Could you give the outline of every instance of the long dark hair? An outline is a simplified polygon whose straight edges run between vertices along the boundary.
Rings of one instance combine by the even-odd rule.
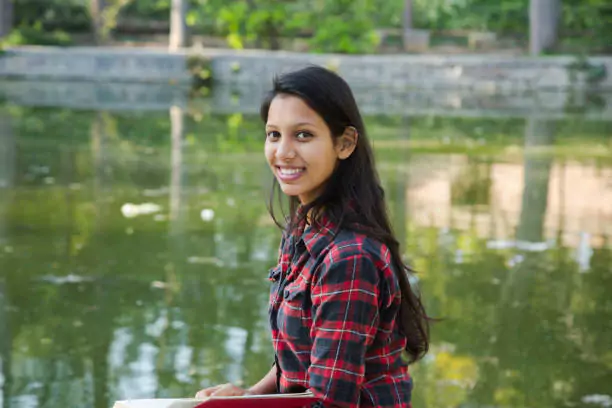
[[[273,82],[273,89],[264,97],[260,111],[261,117],[266,124],[271,102],[277,94],[287,94],[299,97],[324,119],[334,138],[340,137],[350,125],[358,131],[357,145],[349,158],[341,161],[325,186],[320,196],[301,210],[302,218],[309,214],[309,219],[315,222],[322,211],[340,228],[355,230],[383,243],[389,248],[395,272],[401,288],[402,302],[400,313],[400,330],[407,340],[406,351],[411,362],[418,360],[429,350],[429,328],[426,313],[418,295],[412,289],[407,275],[413,271],[402,261],[399,244],[392,231],[384,199],[384,193],[375,168],[373,152],[366,135],[366,131],[362,118],[350,87],[340,76],[326,69],[316,66],[310,66],[305,68],[276,77]],[[296,211],[300,203],[297,197],[289,197],[289,215],[286,226],[279,223],[275,214],[275,201],[282,203],[278,183],[275,178],[268,208],[273,219],[279,227],[292,229],[305,219],[296,219]]]

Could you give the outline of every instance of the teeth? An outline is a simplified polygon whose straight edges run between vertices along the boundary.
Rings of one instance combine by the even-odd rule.
[[[299,173],[303,171],[302,169],[290,169],[280,168],[280,170],[281,174],[286,175],[293,175]]]

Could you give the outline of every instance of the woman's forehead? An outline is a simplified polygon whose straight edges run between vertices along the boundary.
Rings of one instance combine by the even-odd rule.
[[[318,113],[308,106],[301,98],[294,96],[286,96],[280,97],[275,97],[272,101],[268,113],[268,118],[267,122],[268,126],[294,125],[292,126],[303,125],[320,126],[325,124],[323,120]]]

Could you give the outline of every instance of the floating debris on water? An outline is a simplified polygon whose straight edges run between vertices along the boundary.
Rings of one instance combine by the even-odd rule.
[[[603,407],[612,407],[612,397],[608,395],[602,394],[593,394],[582,397],[581,401],[585,403],[594,404],[599,405]]]
[[[40,280],[51,283],[60,285],[63,284],[69,284],[76,283],[89,282],[95,279],[91,277],[81,276],[73,274],[70,274],[65,276],[59,276],[49,275],[43,276]]]
[[[201,219],[206,222],[209,222],[213,220],[215,215],[214,210],[210,209],[202,209],[200,215]]]
[[[594,252],[590,244],[591,236],[588,232],[581,232],[579,242],[575,252],[575,257],[576,261],[579,266],[579,273],[586,273],[590,271],[591,258],[592,258]]]
[[[169,285],[167,282],[159,281],[154,281],[151,283],[151,287],[153,288],[164,289],[170,286]]]
[[[134,203],[126,203],[121,206],[121,211],[124,217],[129,218],[133,218],[140,215],[146,215],[155,213],[161,211],[162,207],[156,204],[152,203],[132,204]]]
[[[529,252],[542,252],[547,250],[551,248],[553,246],[546,242],[533,242],[521,241],[517,241],[516,245],[517,249],[518,249]]]
[[[505,240],[492,240],[487,242],[487,249],[510,249],[515,248],[523,251],[530,252],[543,252],[553,247],[555,242],[536,242]]]
[[[525,257],[522,255],[518,254],[514,256],[507,261],[507,266],[511,268],[517,266],[523,262]]]

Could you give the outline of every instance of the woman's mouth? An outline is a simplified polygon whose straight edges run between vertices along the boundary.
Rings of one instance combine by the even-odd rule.
[[[305,173],[306,169],[302,167],[284,167],[276,166],[276,172],[278,177],[281,181],[286,182],[294,181],[301,177]]]

